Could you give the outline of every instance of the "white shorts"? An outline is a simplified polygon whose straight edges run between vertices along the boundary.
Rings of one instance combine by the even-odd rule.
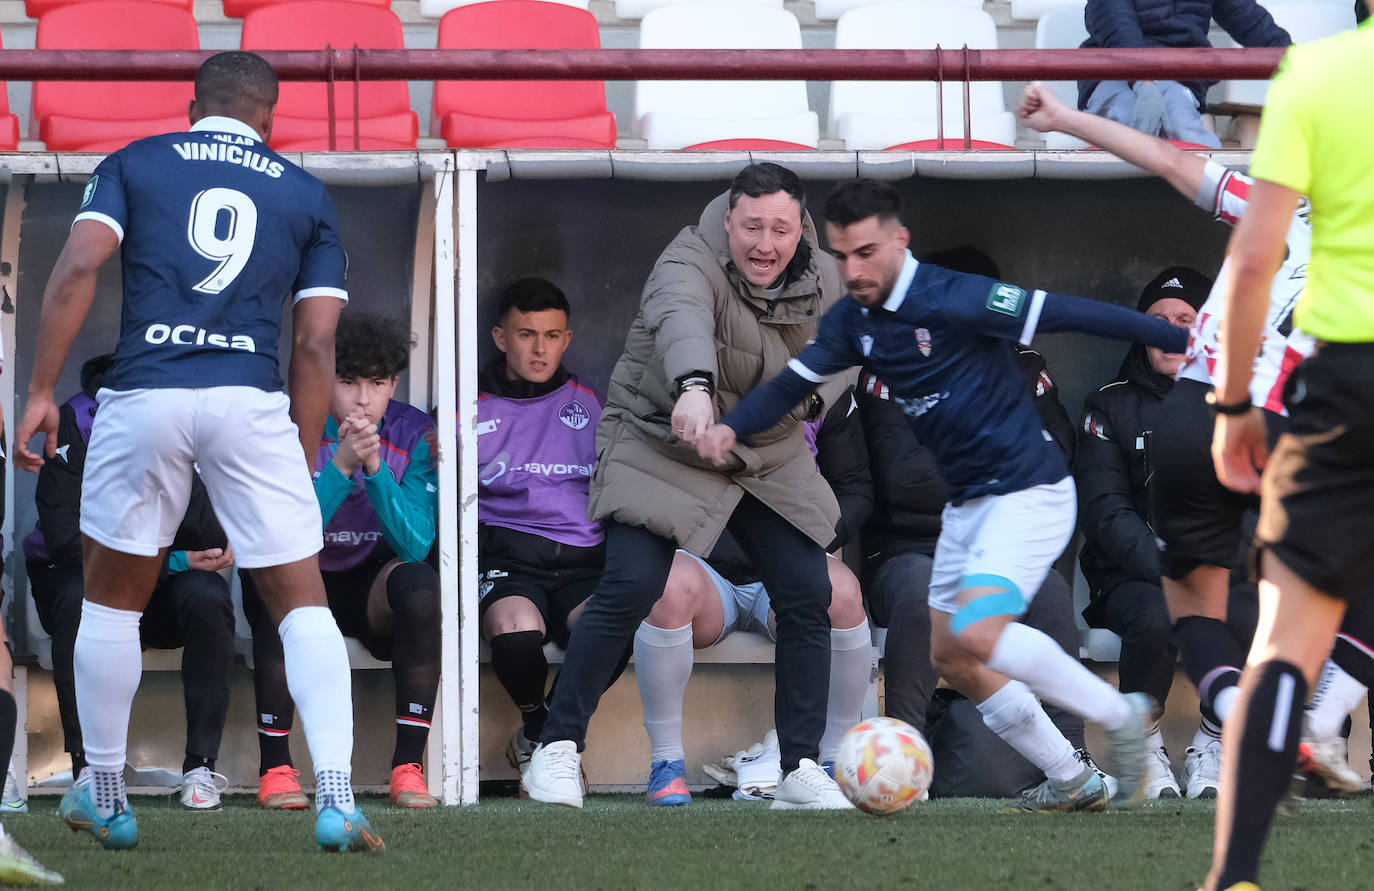
[[[194,469],[198,468],[217,516],[226,533],[238,566],[251,569],[292,563],[318,553],[322,547],[322,519],[296,426],[289,417],[287,394],[242,386],[190,389],[100,390],[82,484],[81,532],[110,549],[139,556],[153,556],[172,543],[186,512]]]
[[[762,582],[739,585],[732,583],[699,557],[686,551],[678,552],[694,560],[703,568],[714,584],[723,608],[723,629],[712,645],[718,644],[735,631],[754,631],[762,634],[776,642],[776,636],[769,628],[768,618],[771,602]]]
[[[1060,481],[1001,495],[991,495],[945,507],[932,570],[928,601],[930,608],[953,614],[959,609],[958,594],[967,587],[997,584],[993,579],[965,582],[972,576],[993,576],[1021,598],[1021,613],[1043,583],[1053,562],[1062,554],[1072,536],[1076,520],[1076,490],[1071,476]]]

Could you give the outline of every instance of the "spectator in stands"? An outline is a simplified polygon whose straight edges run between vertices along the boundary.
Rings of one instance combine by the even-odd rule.
[[[599,457],[592,482],[590,516],[604,522],[608,547],[605,574],[573,633],[548,721],[525,777],[526,790],[535,799],[581,807],[580,756],[588,721],[621,653],[664,590],[677,548],[705,556],[728,527],[760,572],[778,617],[776,720],[784,775],[773,804],[779,809],[851,806],[817,762],[829,681],[829,586],[824,547],[833,539],[839,508],[807,448],[802,421],[817,416],[852,383],[841,379],[810,393],[777,424],[749,441],[725,472],[698,457],[691,443],[757,381],[780,371],[816,335],[819,318],[844,292],[833,261],[821,250],[798,176],[777,164],[751,164],[664,250],[651,273],[612,380],[597,439]]]
[[[1091,626],[1110,629],[1123,639],[1118,673],[1120,690],[1145,692],[1154,703],[1145,789],[1146,798],[1177,797],[1181,794],[1157,725],[1173,681],[1178,656],[1162,585],[1160,548],[1151,511],[1149,487],[1154,480],[1149,455],[1151,438],[1170,435],[1160,427],[1160,405],[1185,357],[1134,344],[1128,351],[1115,378],[1085,400],[1075,472],[1079,498],[1079,521],[1085,540],[1079,561],[1093,600],[1083,614]],[[1159,274],[1142,290],[1137,309],[1183,327],[1192,327],[1213,280],[1189,267],[1170,267]],[[1188,772],[1190,797],[1199,797],[1204,791],[1195,770]]]
[[[664,592],[634,636],[635,671],[651,746],[651,777],[645,797],[649,805],[684,805],[691,802],[686,783],[682,734],[683,698],[693,665],[693,651],[718,644],[736,630],[757,632],[777,641],[776,622],[769,595],[751,562],[727,529],[706,560],[682,550],[676,552]],[[871,677],[871,635],[857,578],[837,554],[870,514],[873,501],[867,456],[853,392],[848,392],[820,419],[807,421],[804,427],[818,466],[840,504],[841,515],[826,560],[832,592],[830,607],[830,679],[824,732],[820,744],[821,763],[833,776],[833,760],[842,736],[860,720]]]
[[[233,656],[234,612],[227,580],[219,573],[233,563],[233,555],[198,475],[194,475],[189,505],[139,626],[142,646],[169,649],[183,647],[182,672],[186,710],[186,750],[180,800],[187,809],[217,809],[226,780],[214,770],[229,703],[229,674]],[[43,629],[52,637],[52,664],[65,749],[71,756],[73,781],[83,778],[87,772],[74,680],[74,649],[84,594],[82,543],[79,522],[87,447],[97,407],[95,398],[113,358],[104,354],[86,361],[81,368],[82,391],[61,405],[56,454],[42,465],[36,487],[37,525],[22,543],[35,605]]]
[[[564,292],[546,279],[528,278],[513,283],[503,292],[492,337],[501,353],[481,371],[478,382],[479,538],[479,612],[482,636],[490,645],[493,671],[521,713],[522,722],[507,747],[508,760],[523,776],[547,718],[546,688],[549,668],[542,646],[551,641],[566,647],[569,633],[600,578],[606,551],[601,523],[587,518],[588,488],[596,458],[595,435],[603,404],[599,396],[561,364],[571,340],[570,305]]]
[[[392,662],[395,684],[395,739],[390,780],[390,801],[397,807],[426,808],[438,803],[428,792],[421,767],[437,693],[440,669],[440,611],[437,573],[424,561],[435,540],[437,496],[432,420],[427,413],[393,398],[401,372],[408,368],[412,337],[405,323],[397,319],[346,311],[339,320],[335,341],[335,380],[322,439],[314,463],[314,486],[324,524],[324,546],[319,558],[328,604],[343,635],[358,639],[376,659]],[[253,630],[256,708],[261,759],[258,805],[270,809],[304,809],[307,804],[291,762],[289,738],[293,715],[281,639],[247,572],[242,573],[244,610]]]
[[[1089,35],[1084,48],[1209,47],[1208,33],[1212,18],[1242,46],[1283,47],[1292,43],[1289,35],[1256,0],[1192,0],[1183,4],[1166,0],[1087,0],[1085,22]],[[1149,134],[1220,149],[1220,139],[1202,121],[1210,81],[1079,81],[1079,107]]]

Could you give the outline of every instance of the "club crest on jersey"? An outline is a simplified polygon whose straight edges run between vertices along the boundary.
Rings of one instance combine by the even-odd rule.
[[[80,207],[84,208],[89,205],[93,198],[97,187],[98,179],[98,175],[92,175],[89,180],[84,190]]]
[[[1020,315],[1025,304],[1026,291],[1014,285],[999,282],[994,285],[987,298],[986,307],[993,311],[1015,317]]]
[[[930,331],[923,327],[919,327],[914,330],[914,336],[919,350],[924,357],[929,357],[932,352],[932,341]]]
[[[559,414],[559,420],[566,426],[573,430],[580,430],[586,427],[590,420],[590,412],[580,402],[572,401],[561,407]]]

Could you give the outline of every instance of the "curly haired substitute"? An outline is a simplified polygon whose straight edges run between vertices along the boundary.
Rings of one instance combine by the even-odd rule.
[[[396,376],[408,367],[414,339],[407,323],[399,319],[378,314],[346,312],[340,317],[335,336],[336,376],[341,378],[362,379],[389,378]]]

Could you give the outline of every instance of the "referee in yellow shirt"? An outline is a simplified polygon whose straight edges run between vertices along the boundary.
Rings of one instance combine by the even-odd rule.
[[[1255,179],[1248,209],[1230,243],[1233,271],[1227,291],[1214,403],[1217,418],[1212,451],[1220,481],[1238,491],[1261,491],[1262,509],[1257,538],[1262,549],[1259,624],[1241,683],[1241,694],[1225,726],[1213,865],[1205,889],[1256,889],[1258,863],[1273,815],[1297,761],[1303,707],[1348,605],[1374,588],[1374,177],[1369,152],[1374,143],[1374,27],[1366,26],[1288,51],[1271,86],[1249,174]],[[1322,342],[1290,379],[1286,400],[1292,423],[1269,456],[1260,411],[1250,405],[1247,390],[1273,277],[1283,258],[1285,232],[1304,195],[1310,199],[1313,229],[1308,286],[1296,308],[1296,325]]]

